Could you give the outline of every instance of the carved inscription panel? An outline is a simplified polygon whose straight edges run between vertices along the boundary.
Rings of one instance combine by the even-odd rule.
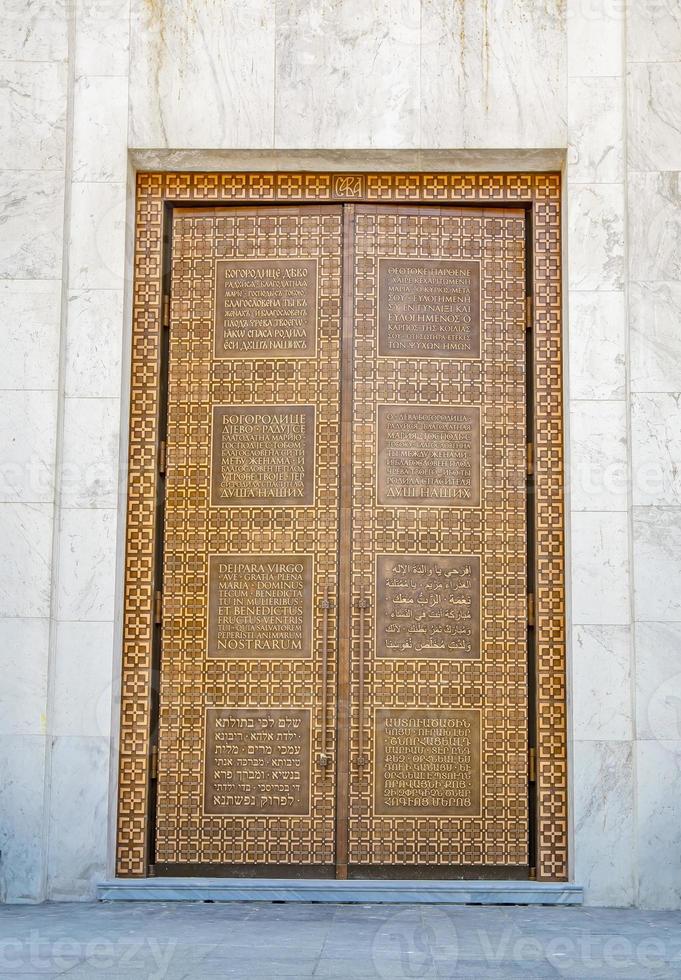
[[[478,556],[377,556],[377,605],[376,655],[382,657],[477,659],[480,655],[480,560]]]
[[[480,265],[479,261],[381,258],[379,264],[379,355],[405,357],[413,356],[447,358],[478,358],[480,354]]]
[[[316,348],[317,284],[317,261],[313,259],[250,259],[246,260],[220,260],[216,262],[215,358],[266,356],[313,356]]]
[[[314,501],[315,408],[311,405],[281,407],[263,406],[247,407],[213,406],[211,493],[212,506],[287,505],[311,505]]]
[[[209,560],[209,596],[208,657],[280,657],[309,658],[311,654],[312,610],[312,556],[231,555],[212,555]]]
[[[376,816],[473,816],[481,814],[481,734],[479,709],[421,709],[377,708],[375,712],[376,750],[375,809]]]
[[[378,405],[378,435],[377,498],[380,505],[408,505],[427,504],[439,506],[480,506],[480,409],[473,407],[413,407]]]
[[[206,715],[206,747],[204,809],[207,814],[226,815],[306,815],[310,807],[310,709],[276,708],[208,708]]]

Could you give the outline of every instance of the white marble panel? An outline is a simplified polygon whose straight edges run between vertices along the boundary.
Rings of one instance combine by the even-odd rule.
[[[72,184],[70,241],[69,246],[69,290],[81,290],[90,288],[119,289],[123,287],[125,272],[126,212],[126,191],[124,183],[83,182]]]
[[[679,340],[679,324],[681,320],[681,283],[631,283],[629,292],[631,389],[635,392],[654,391],[681,392],[681,344]]]
[[[274,145],[280,147],[406,147],[419,145],[419,123],[420,3],[416,0],[348,0],[341,4],[328,0],[275,0],[276,22],[275,130]]]
[[[0,617],[48,617],[50,613],[50,571],[51,567],[53,506],[48,504],[4,503],[0,507],[0,567],[4,571],[0,579]]]
[[[0,171],[0,270],[0,279],[55,279],[61,276],[64,187],[64,174],[59,172],[34,172]]]
[[[33,0],[29,3],[25,0],[3,0],[2,11],[2,29],[0,33],[0,59],[9,60],[44,62],[58,60],[67,60],[67,19],[66,14],[67,0]]]
[[[111,76],[116,75],[127,75],[129,56],[129,16],[130,0],[76,0],[76,30],[75,73],[77,78],[83,75]]]
[[[568,248],[569,284],[571,289],[584,290],[622,290],[624,282],[624,194],[622,184],[582,184],[568,188]]]
[[[66,347],[65,394],[72,397],[92,397],[115,398],[120,397],[121,383],[121,360],[123,321],[123,294],[121,290],[84,290],[70,293],[68,303],[68,322]]]
[[[633,904],[635,896],[633,855],[635,851],[634,782],[632,759],[632,743],[625,741],[584,741],[576,740],[573,747],[574,827],[575,880],[584,886],[586,902],[591,905],[626,906]]]
[[[572,401],[570,405],[570,470],[570,502],[573,510],[602,511],[622,511],[627,509],[629,475],[628,471],[626,402],[622,401]]]
[[[117,514],[114,510],[94,509],[62,510],[61,515],[59,543],[59,575],[57,595],[57,616],[58,620],[107,621],[113,620],[116,559],[116,532]]]
[[[681,740],[681,623],[636,623],[636,717],[637,737],[642,739]]]
[[[654,622],[681,622],[681,507],[635,507],[633,527],[635,606],[635,617],[637,621]]]
[[[110,746],[109,739],[102,737],[59,736],[53,739],[51,758],[51,792],[49,824],[48,897],[53,900],[62,900],[93,897],[95,884],[105,876],[107,868],[108,801]]]
[[[45,734],[46,729],[47,693],[47,674],[49,623],[47,619],[0,619],[0,701],[0,735],[14,735]]]
[[[45,773],[45,737],[38,735],[2,735],[0,739],[0,850],[2,857],[0,864],[0,902],[38,902],[44,899],[42,874],[43,832],[42,822]]]
[[[681,170],[681,62],[673,64],[631,64],[628,69],[627,89],[628,93],[628,166],[633,170],[647,171],[652,170],[668,171]]]
[[[6,389],[54,389],[57,385],[59,365],[59,340],[61,304],[61,282],[57,280],[8,280],[0,283],[0,306],[3,312],[2,387]]]
[[[67,508],[114,508],[116,504],[118,484],[118,459],[120,428],[120,400],[113,398],[76,398],[66,397],[64,404],[64,428],[61,473],[61,504]]]
[[[623,75],[625,18],[623,4],[612,0],[567,0],[568,77],[583,76],[602,77]]]
[[[421,16],[422,27],[421,74],[422,100],[420,145],[431,147],[565,147],[567,135],[565,93],[565,3],[554,0],[540,4],[527,0],[518,0],[514,3],[453,3],[449,0],[423,0]],[[377,94],[375,111],[380,111],[382,89],[373,84],[369,87]],[[410,63],[409,58],[398,59],[393,72]],[[400,83],[408,83],[410,70],[408,66]],[[393,5],[400,11],[408,9],[405,2]]]
[[[0,390],[0,502],[48,503],[53,500],[54,490],[55,454],[57,419],[57,392],[53,390],[5,391]]]
[[[573,631],[572,654],[572,688],[573,738],[584,740],[632,740],[631,646],[629,626],[576,626]]]
[[[633,496],[634,505],[681,505],[681,394],[663,393],[636,393],[631,400]]]
[[[627,513],[599,513],[577,512],[572,515],[571,528],[572,556],[571,566],[572,582],[572,618],[575,625],[585,624],[626,625],[630,622],[629,591],[628,527]]]
[[[4,138],[0,143],[0,170],[38,170],[59,169],[64,167],[67,90],[67,67],[65,63],[53,62],[20,62],[2,64],[3,83],[0,87],[0,117],[3,121]]]
[[[117,77],[81,76],[76,81],[74,89],[73,156],[73,180],[78,181],[124,181],[127,173],[127,135],[128,101],[127,77]]]
[[[676,0],[627,0],[626,20],[627,24],[627,56],[629,60],[637,62],[673,61],[681,59],[681,8]]]
[[[681,280],[681,174],[672,172],[658,173],[645,173],[631,172],[628,180],[629,246],[629,273],[632,281],[662,280]]]
[[[574,399],[621,399],[625,396],[626,334],[626,309],[624,292],[571,291],[569,295],[569,398]]]
[[[624,173],[623,128],[623,84],[620,77],[589,78],[571,78],[568,87],[568,179],[570,183],[614,183],[622,180]]]
[[[55,678],[53,696],[53,732],[57,735],[92,736],[109,736],[111,725],[112,672],[113,656],[113,624],[96,622],[58,623],[55,660]]]
[[[646,741],[636,743],[637,760],[638,862],[639,866],[638,901],[643,908],[658,909],[679,909],[681,905],[681,741]]]
[[[166,4],[132,0],[130,44],[130,119],[129,146],[136,147],[216,148],[225,146],[254,148],[273,145],[274,119],[275,13],[273,0],[233,0],[228,4]]]

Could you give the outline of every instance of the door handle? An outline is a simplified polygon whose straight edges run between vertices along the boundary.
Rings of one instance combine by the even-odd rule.
[[[364,698],[365,652],[365,617],[366,611],[369,607],[369,600],[364,594],[364,586],[360,586],[360,598],[357,603],[359,614],[359,638],[358,679],[358,749],[357,764],[359,768],[367,765],[368,760],[364,753]]]
[[[319,765],[325,769],[329,764],[330,760],[327,750],[327,730],[328,696],[327,690],[328,684],[328,648],[329,612],[331,605],[328,583],[324,585],[324,597],[321,604],[323,614],[322,619],[322,675],[321,682],[322,688],[321,749],[318,759]]]

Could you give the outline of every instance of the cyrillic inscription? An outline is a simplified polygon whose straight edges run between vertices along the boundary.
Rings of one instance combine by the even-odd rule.
[[[206,754],[204,802],[205,813],[225,815],[303,815],[310,811],[310,709],[276,708],[208,708],[206,719]]]
[[[377,632],[376,655],[386,657],[474,659],[480,657],[480,561],[478,556],[378,556],[377,561]]]
[[[285,407],[258,406],[252,407],[217,406],[213,408],[211,503],[215,506],[284,505],[306,505],[314,503],[314,468],[315,408],[311,405]]]
[[[375,813],[384,816],[472,816],[480,814],[481,790],[481,772],[480,711],[472,709],[381,709],[375,711],[376,748]]]
[[[419,356],[445,358],[478,358],[480,354],[480,265],[479,261],[416,259],[392,259],[380,258],[379,263],[379,356]]]
[[[216,264],[215,358],[285,356],[310,356],[315,355],[317,307],[317,260],[267,259],[263,260],[219,260]]]
[[[378,503],[382,505],[431,505],[480,506],[480,409],[472,407],[398,407],[383,405],[378,407]]]
[[[311,654],[312,608],[312,556],[212,555],[209,560],[209,597],[208,656],[241,658],[256,657],[308,658]]]

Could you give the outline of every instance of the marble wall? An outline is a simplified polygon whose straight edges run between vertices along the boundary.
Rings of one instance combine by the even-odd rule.
[[[678,0],[301,0],[228,0],[220,4],[150,0],[7,0],[0,54],[7,83],[0,91],[9,138],[0,152],[0,277],[6,338],[0,412],[0,547],[5,571],[0,580],[0,899],[88,898],[96,881],[112,872],[111,821],[115,806],[117,688],[119,667],[133,167],[475,168],[563,166],[566,179],[566,401],[570,562],[570,694],[573,872],[593,904],[681,907],[681,249],[681,6]]]

